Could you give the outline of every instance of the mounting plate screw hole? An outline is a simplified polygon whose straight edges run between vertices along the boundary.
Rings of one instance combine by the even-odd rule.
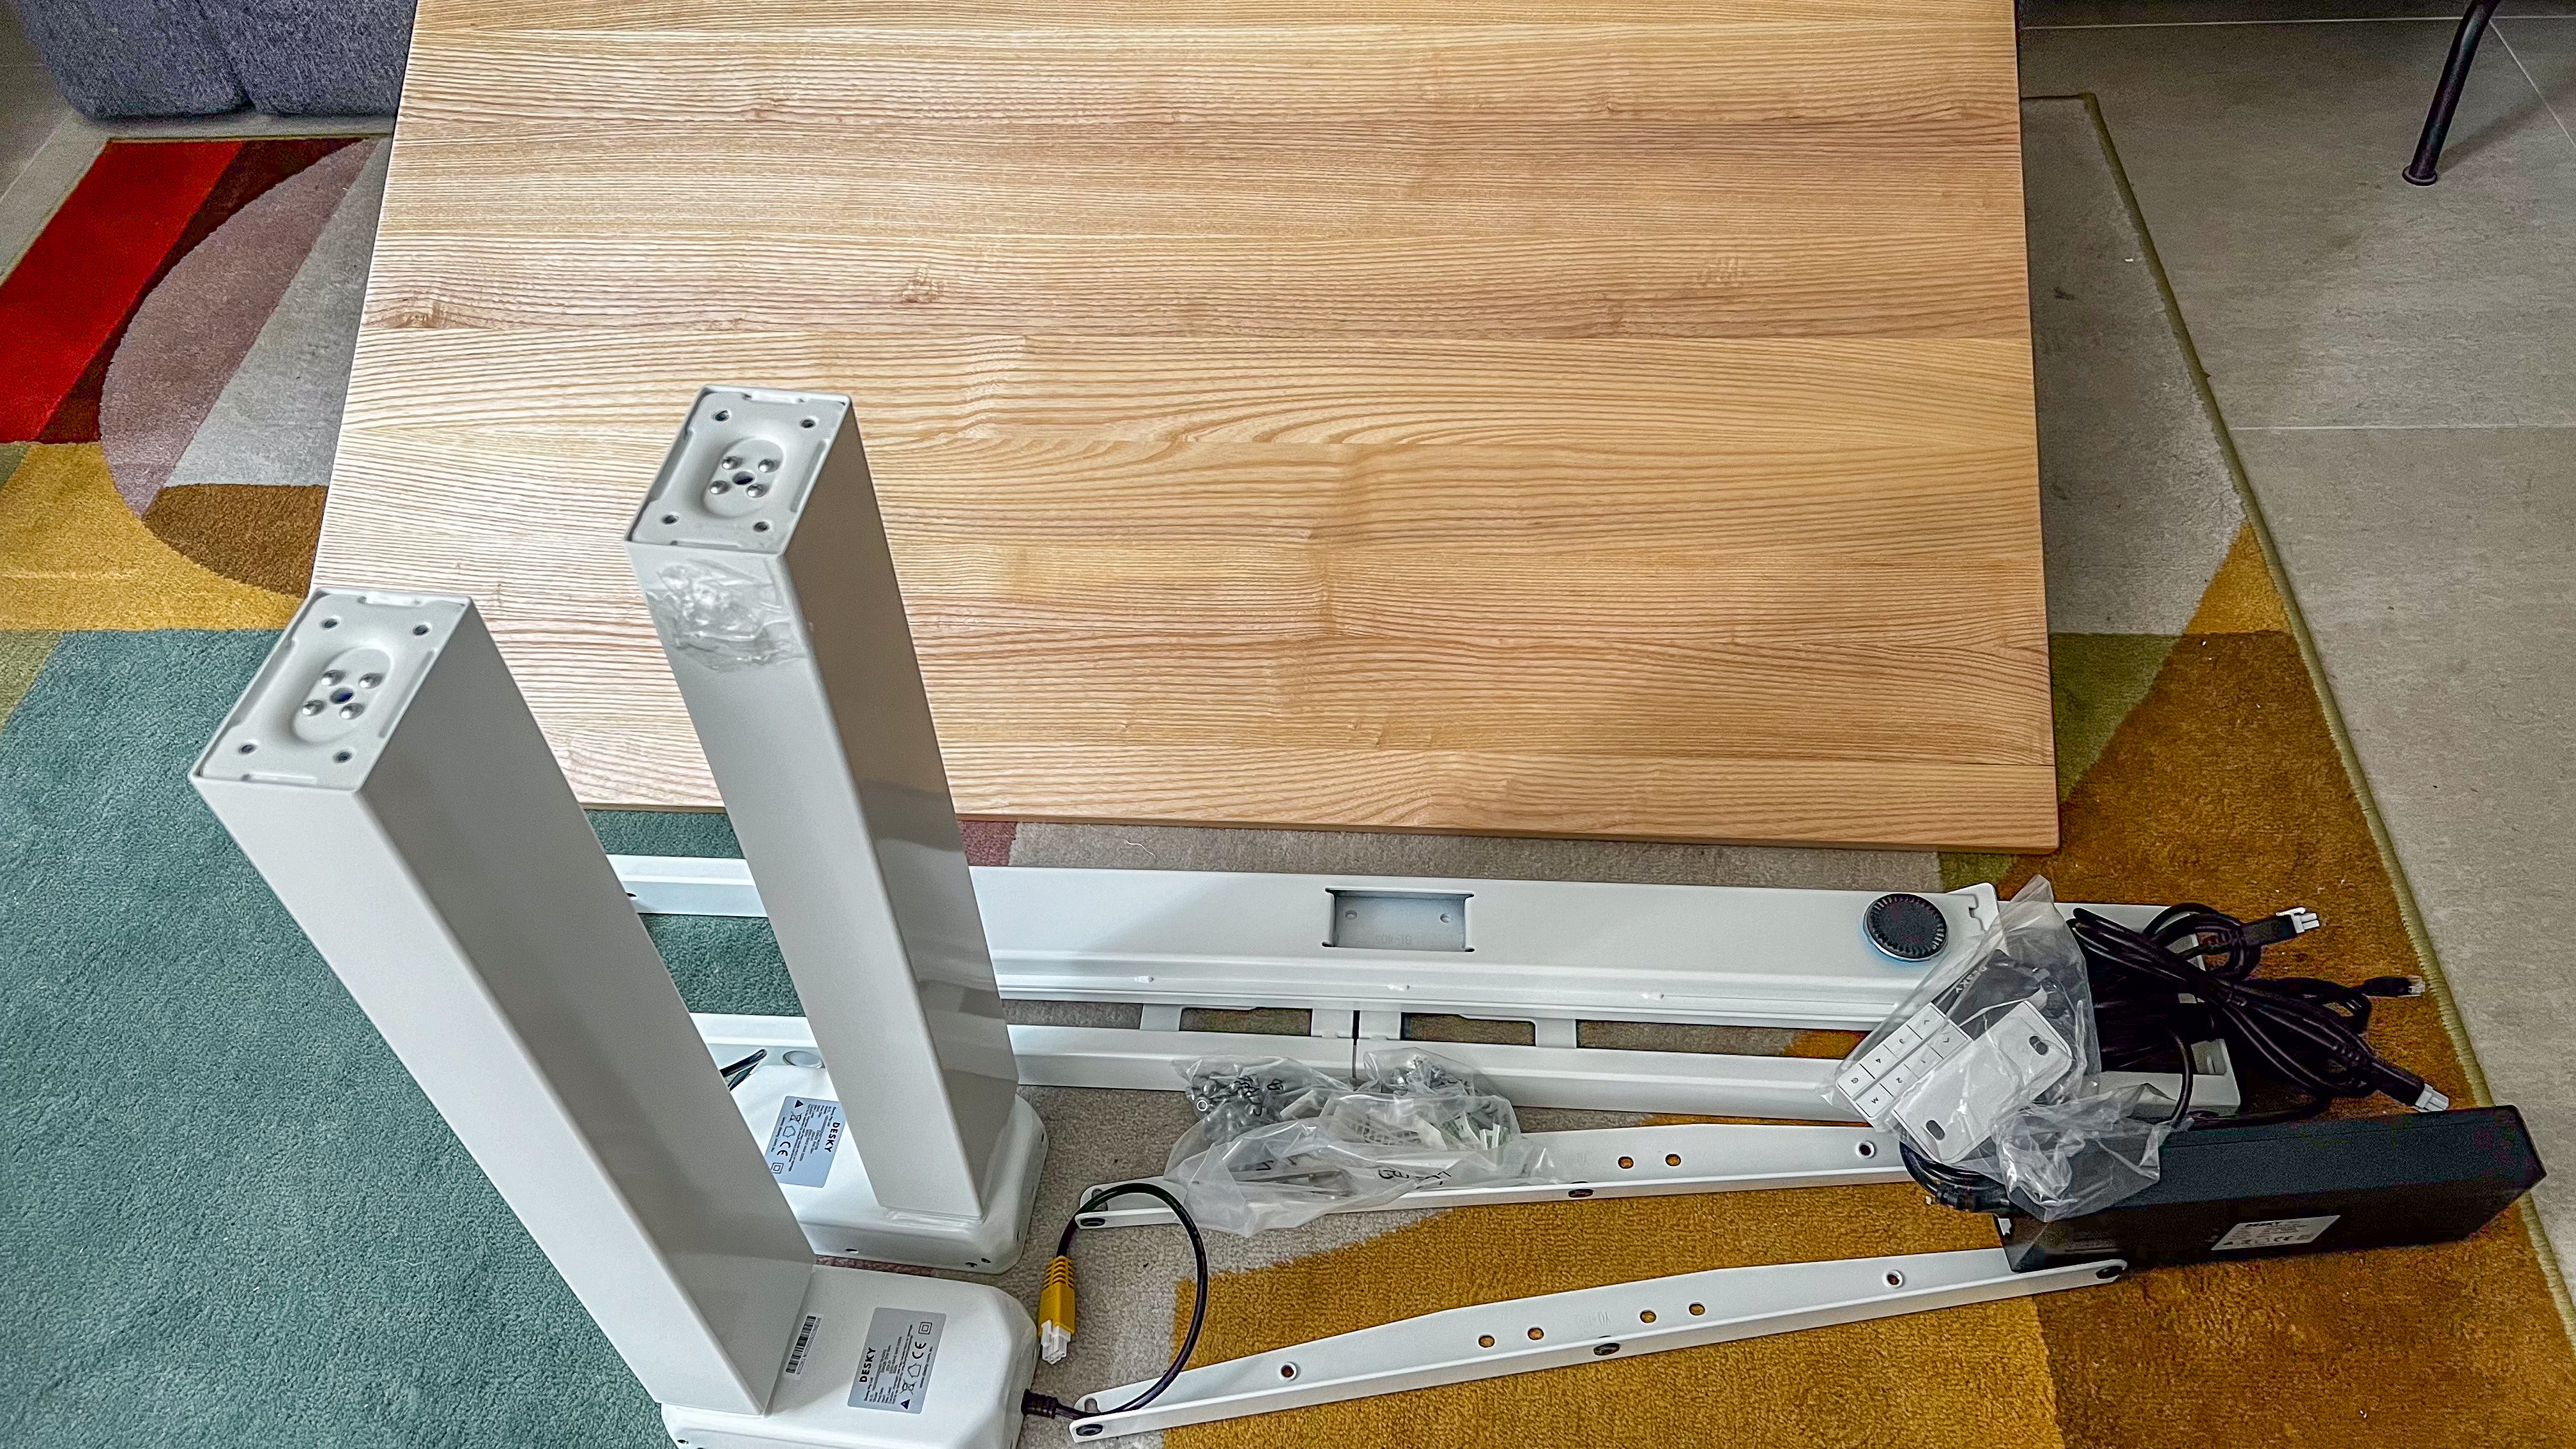
[[[729,410],[725,409],[720,409],[713,414],[714,421],[728,421],[731,415]]]
[[[1284,1380],[1292,1380],[1297,1376],[1298,1368],[1294,1363],[1281,1364],[1279,1371],[1280,1377]]]
[[[765,532],[770,530],[771,524],[764,520],[755,522],[753,526],[755,532]]]
[[[1623,1169],[1631,1169],[1634,1165],[1633,1157],[1623,1156],[1618,1159],[1618,1166]]]
[[[320,628],[331,629],[338,627],[341,621],[336,617],[327,617],[321,621]]]
[[[1890,1270],[1884,1276],[1884,1281],[1891,1288],[1904,1286],[1905,1278],[1901,1272]]]
[[[1619,1343],[1608,1343],[1596,1347],[1593,1351],[1596,1356],[1608,1356],[1613,1355],[1619,1351],[1620,1347]]]
[[[238,747],[238,753],[246,755],[255,752],[256,748],[256,743],[244,743]]]
[[[1568,1198],[1577,1199],[1587,1198],[1593,1195],[1594,1190],[1589,1188],[1577,1188],[1569,1190]]]
[[[333,757],[336,763],[346,763],[354,757],[351,751],[343,750],[335,753]]]
[[[430,632],[430,625],[426,623],[421,623],[413,626],[411,633],[416,636],[424,636]]]
[[[1639,1318],[1642,1323],[1651,1324],[1657,1320],[1657,1315],[1652,1309],[1640,1311]]]
[[[1683,1159],[1677,1154],[1668,1154],[1665,1159],[1667,1166],[1677,1167],[1681,1165]]]
[[[1700,1303],[1693,1303],[1688,1306],[1688,1312],[1694,1316],[1703,1316],[1705,1312],[1705,1305]]]
[[[1489,1348],[1494,1347],[1496,1340],[1492,1334],[1480,1335],[1478,1342],[1480,1347]]]
[[[1542,1328],[1533,1326],[1527,1330],[1527,1337],[1531,1340],[1535,1341],[1543,1339],[1544,1333]]]
[[[1863,1141],[1857,1144],[1857,1154],[1864,1158],[1874,1157],[1875,1153],[1875,1144],[1868,1141]]]
[[[667,513],[661,517],[661,522],[666,525],[676,524],[679,516],[674,513]]]
[[[807,429],[812,429],[818,426],[818,420],[813,417],[807,417],[801,420],[800,427]]]

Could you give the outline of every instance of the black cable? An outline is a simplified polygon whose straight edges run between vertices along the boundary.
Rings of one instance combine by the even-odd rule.
[[[2087,961],[2103,1069],[2153,1072],[2178,1059],[2181,1085],[2169,1121],[2175,1128],[2229,1128],[2301,1120],[2324,1112],[2334,1100],[2385,1093],[2418,1110],[2440,1110],[2448,1100],[2418,1076],[2378,1055],[2365,1041],[2374,999],[2422,994],[2420,980],[2379,976],[2354,987],[2311,977],[2254,977],[2265,946],[2293,938],[2319,925],[2314,913],[2298,909],[2248,923],[2203,905],[2186,903],[2164,910],[2142,931],[2078,908],[2069,926]],[[2258,1074],[2292,1087],[2301,1099],[2286,1109],[2225,1117],[2191,1112],[2196,1070],[2191,1042],[2227,1040],[2243,1077]],[[1998,1213],[2010,1210],[2009,1198],[1993,1178],[1937,1162],[1900,1142],[1902,1164],[1935,1201],[1967,1212]]]
[[[1133,1181],[1102,1188],[1083,1201],[1063,1228],[1056,1251],[1057,1257],[1067,1257],[1081,1218],[1115,1198],[1128,1195],[1148,1195],[1159,1199],[1172,1211],[1187,1235],[1194,1259],[1195,1289],[1190,1321],[1183,1343],[1159,1378],[1135,1399],[1111,1409],[1078,1411],[1051,1396],[1033,1393],[1023,1394],[1023,1413],[1075,1419],[1099,1413],[1124,1413],[1146,1406],[1162,1394],[1186,1367],[1201,1336],[1212,1282],[1204,1240],[1191,1214],[1176,1195],[1156,1182]]]
[[[737,1089],[768,1056],[767,1048],[763,1048],[742,1059],[719,1069],[720,1075],[729,1090]]]
[[[2240,1068],[2284,1084],[2301,1096],[2287,1109],[2194,1121],[2203,1127],[2236,1127],[2305,1119],[2322,1112],[2335,1100],[2384,1093],[2421,1111],[2448,1105],[2422,1078],[2378,1055],[2365,1041],[2374,998],[2415,994],[2419,988],[2407,978],[2376,978],[2357,988],[2312,977],[2254,977],[2264,948],[2315,927],[2314,914],[2297,910],[2248,923],[2205,906],[2186,902],[2161,913],[2142,931],[2084,909],[2074,911],[2069,925],[2088,962],[2105,1069],[2130,1071],[2161,1060],[2169,1049],[2186,1050],[2188,1041],[2226,1039]]]

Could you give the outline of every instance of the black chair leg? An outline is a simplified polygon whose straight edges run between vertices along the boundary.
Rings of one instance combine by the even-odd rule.
[[[2475,53],[2500,0],[2471,0],[2453,39],[2445,67],[2413,159],[2401,175],[2411,184],[2430,186],[2438,180],[2438,166],[2448,130],[2474,60]]]

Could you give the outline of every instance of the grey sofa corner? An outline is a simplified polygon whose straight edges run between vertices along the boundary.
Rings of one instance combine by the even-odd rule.
[[[14,0],[27,33],[68,102],[93,119],[214,114],[250,106],[276,114],[392,114],[397,107],[412,18],[413,0]]]

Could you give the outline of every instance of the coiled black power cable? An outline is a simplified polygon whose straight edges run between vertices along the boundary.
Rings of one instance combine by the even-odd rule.
[[[2317,1115],[2338,1099],[2384,1093],[2418,1110],[2441,1110],[2449,1100],[2412,1072],[2380,1056],[2365,1042],[2374,999],[2421,995],[2422,982],[2409,977],[2379,976],[2354,987],[2311,977],[2254,977],[2264,948],[2318,927],[2314,913],[2298,908],[2249,923],[2195,902],[2165,909],[2141,931],[2082,908],[2073,911],[2069,926],[2087,962],[2103,1068],[2116,1071],[2181,1071],[2181,1087],[2170,1121],[2179,1128],[2222,1129],[2299,1120]],[[2193,1112],[2191,1042],[2226,1040],[2243,1085],[2266,1079],[2289,1087],[2299,1098],[2286,1107],[2225,1117]],[[1936,1201],[1966,1211],[2000,1213],[2012,1207],[2001,1185],[1983,1174],[1947,1166],[1900,1142],[1902,1163]]]
[[[2168,908],[2140,931],[2081,908],[2073,912],[2069,925],[2088,962],[2105,1069],[2160,1069],[2174,1042],[2225,1039],[2241,1072],[2289,1086],[2300,1099],[2284,1109],[2200,1121],[2203,1126],[2238,1127],[2297,1120],[2320,1114],[2336,1100],[2384,1093],[2417,1110],[2439,1110],[2448,1100],[2414,1073],[2380,1056],[2365,1040],[2374,999],[2420,994],[2421,983],[2405,977],[2377,977],[2356,987],[2312,977],[2253,977],[2265,947],[2315,928],[2315,915],[2300,909],[2248,923],[2203,905],[2187,903]]]

